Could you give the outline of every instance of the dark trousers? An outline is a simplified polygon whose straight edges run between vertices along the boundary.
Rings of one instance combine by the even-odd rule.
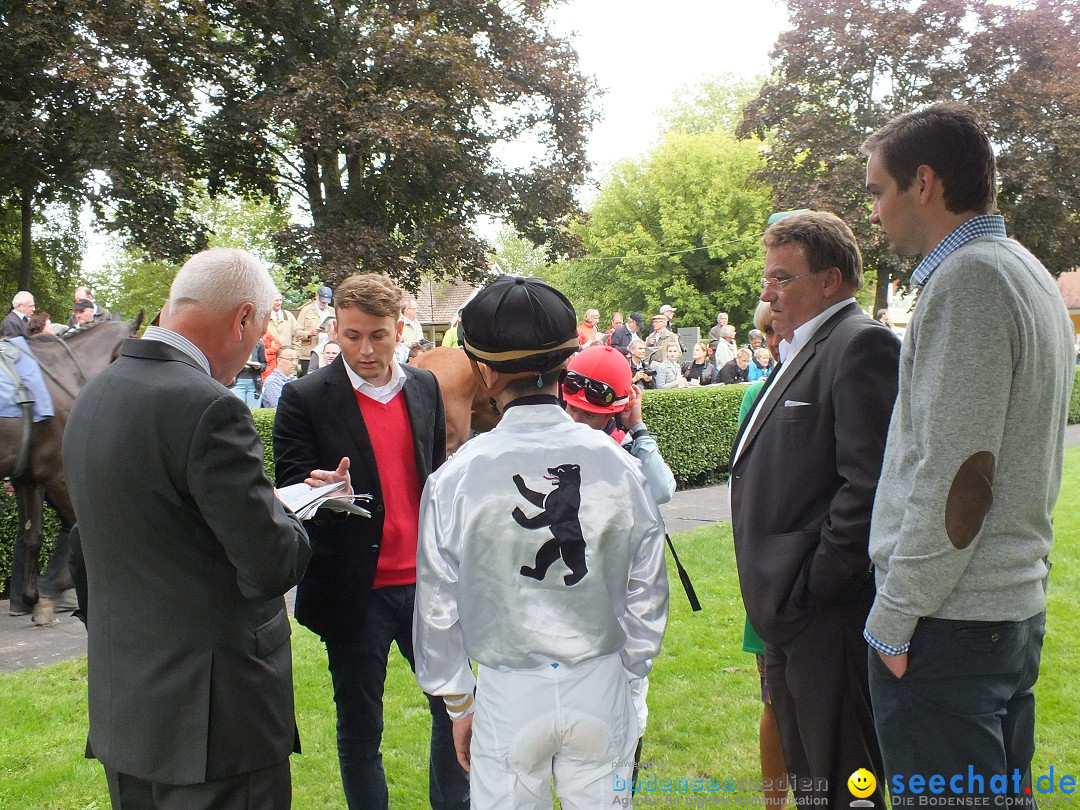
[[[281,763],[260,770],[202,783],[187,785],[175,785],[148,781],[105,767],[105,771],[113,810],[255,810],[288,810],[291,805],[291,782],[290,763],[288,758]]]
[[[871,710],[866,665],[867,645],[861,634],[873,592],[869,591],[854,604],[820,607],[807,627],[792,641],[783,645],[765,644],[766,676],[788,771],[797,778],[793,784],[796,801],[802,806],[821,807],[824,800],[829,808],[847,808],[854,799],[847,786],[849,776],[862,767],[874,773],[879,785],[867,799],[877,808],[886,808],[882,786],[884,772]]]
[[[1034,752],[1035,706],[1033,688],[1038,676],[1045,626],[1045,611],[1023,622],[986,622],[921,619],[910,642],[908,670],[897,680],[871,648],[869,656],[870,685],[887,775],[901,775],[905,787],[910,774],[941,775],[946,779],[945,792],[935,799],[945,804],[958,786],[964,796],[994,794],[991,777],[1005,774],[1007,794],[1031,799],[1031,762]],[[958,773],[964,777],[951,786],[950,778]]]
[[[351,810],[387,810],[389,800],[380,747],[383,728],[383,694],[389,650],[395,641],[404,658],[413,666],[412,623],[415,585],[377,588],[371,592],[361,630],[362,641],[347,641],[324,638],[337,708],[337,736],[339,763],[346,799]],[[467,810],[469,803],[468,776],[457,762],[452,736],[452,725],[441,698],[427,696],[432,718],[429,770],[429,796],[432,808],[439,810]]]

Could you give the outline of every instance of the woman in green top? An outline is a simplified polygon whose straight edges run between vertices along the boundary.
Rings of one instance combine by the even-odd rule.
[[[787,795],[786,775],[787,770],[771,701],[765,677],[763,643],[747,618],[744,624],[743,651],[755,654],[760,679],[763,709],[759,727],[759,746],[764,793],[770,807],[781,807]],[[780,337],[773,329],[771,307],[768,302],[760,302],[754,314],[754,324],[765,336],[766,344],[775,361],[779,360],[778,349]],[[738,414],[738,426],[742,424],[751,412],[759,394],[769,378],[762,378],[749,385],[744,394]]]

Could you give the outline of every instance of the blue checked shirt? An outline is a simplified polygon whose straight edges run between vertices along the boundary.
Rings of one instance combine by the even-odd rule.
[[[996,236],[1004,238],[1007,236],[1003,217],[996,215],[978,215],[968,220],[952,231],[927,254],[912,273],[911,282],[920,287],[924,286],[932,274],[946,257],[962,246],[975,239],[985,236]]]

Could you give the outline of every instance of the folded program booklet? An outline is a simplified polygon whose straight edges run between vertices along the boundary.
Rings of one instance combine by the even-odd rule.
[[[307,520],[314,516],[315,512],[323,508],[335,511],[346,512],[370,518],[371,513],[355,501],[371,501],[371,496],[367,494],[356,494],[351,496],[344,494],[346,487],[345,481],[314,488],[302,482],[276,490],[279,497],[301,520]]]

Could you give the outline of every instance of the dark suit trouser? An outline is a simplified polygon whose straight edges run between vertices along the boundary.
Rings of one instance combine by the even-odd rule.
[[[867,647],[862,631],[873,591],[868,589],[867,597],[851,604],[818,608],[811,623],[793,640],[783,645],[765,644],[766,677],[789,773],[797,777],[795,796],[800,805],[809,806],[809,800],[820,802],[827,798],[829,808],[847,808],[854,798],[846,786],[850,775],[860,768],[869,769],[878,779],[878,789],[868,798],[878,808],[886,807],[882,790],[884,772],[871,709],[866,663]]]
[[[288,758],[281,763],[259,770],[208,782],[186,785],[175,785],[149,781],[105,767],[113,810],[288,810],[291,806],[291,781],[290,762]]]
[[[333,685],[337,716],[337,737],[339,764],[347,803],[351,810],[387,810],[390,806],[386,780],[380,748],[383,730],[383,694],[390,648],[395,642],[404,659],[413,667],[412,623],[415,585],[402,585],[372,589],[360,629],[361,639],[356,641],[324,638]],[[469,779],[458,763],[453,743],[451,722],[442,699],[426,695],[432,718],[429,769],[429,800],[433,810],[466,810],[469,806]]]

